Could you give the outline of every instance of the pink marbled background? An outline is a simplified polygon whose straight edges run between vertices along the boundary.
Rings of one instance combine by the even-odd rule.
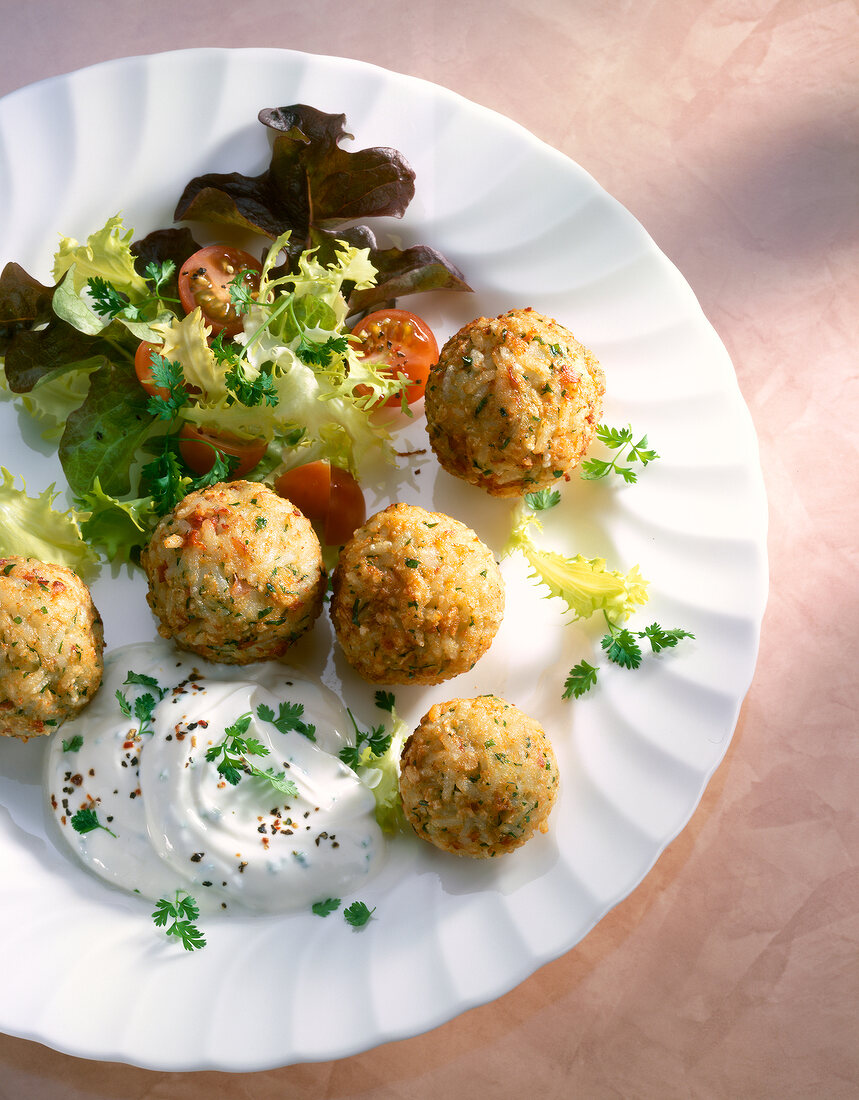
[[[859,894],[857,620],[857,333],[859,317],[859,12],[850,0],[625,0],[600,4],[583,0],[444,0],[352,3],[212,0],[203,6],[121,0],[0,0],[0,95],[35,80],[113,57],[203,45],[274,46],[352,57],[432,80],[509,116],[576,160],[631,210],[684,274],[729,350],[758,431],[769,498],[771,587],[758,668],[732,744],[691,822],[640,887],[573,950],[503,997],[423,1036],[330,1064],[298,1066],[251,1075],[169,1074],[77,1060],[19,1039],[0,1036],[0,1099],[11,1100],[270,1098],[433,1100],[438,1097],[730,1098],[859,1097]]]

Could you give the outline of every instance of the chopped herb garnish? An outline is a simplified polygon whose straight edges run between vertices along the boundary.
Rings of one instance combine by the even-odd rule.
[[[62,741],[62,748],[63,752],[78,752],[84,743],[82,735],[76,733],[72,738]]]

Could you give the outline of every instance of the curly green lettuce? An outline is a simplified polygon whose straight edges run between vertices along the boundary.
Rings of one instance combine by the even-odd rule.
[[[92,574],[99,559],[84,539],[80,524],[80,518],[74,508],[62,512],[54,509],[53,504],[59,494],[53,483],[36,497],[28,497],[23,477],[21,490],[15,487],[15,475],[4,467],[0,467],[0,553],[6,556],[14,555],[34,557],[40,560],[69,567],[85,577]]]
[[[636,564],[625,574],[618,570],[607,570],[605,559],[597,558],[588,559],[580,555],[568,557],[553,551],[543,549],[533,540],[529,528],[542,529],[542,524],[524,503],[520,503],[514,516],[513,528],[504,553],[521,552],[531,568],[530,578],[548,589],[547,598],[557,597],[567,605],[575,620],[588,618],[598,611],[604,611],[612,621],[623,621],[638,607],[648,601],[648,582],[642,578]]]

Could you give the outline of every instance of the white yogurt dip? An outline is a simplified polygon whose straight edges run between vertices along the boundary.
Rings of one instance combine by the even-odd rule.
[[[383,853],[383,836],[375,820],[373,794],[338,757],[339,750],[353,741],[348,713],[333,693],[276,662],[241,667],[212,664],[161,641],[125,646],[108,655],[103,683],[94,701],[52,739],[45,778],[46,792],[61,837],[88,869],[117,886],[156,901],[182,890],[192,894],[203,911],[237,907],[263,912],[293,911],[327,898],[355,893],[377,869]],[[266,754],[244,753],[235,786],[218,769],[229,728],[242,718],[241,737],[258,741]],[[72,827],[73,816],[83,809],[95,812],[99,826],[83,834]],[[274,724],[286,704],[304,706],[298,722],[282,722],[284,733]],[[148,695],[155,701],[150,722],[134,711],[139,697]],[[270,772],[295,788],[287,794],[249,768]],[[158,687],[126,682],[130,673],[156,680]],[[218,757],[206,760],[209,749]]]

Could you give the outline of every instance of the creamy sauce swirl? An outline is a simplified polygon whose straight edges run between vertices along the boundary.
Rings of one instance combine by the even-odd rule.
[[[275,662],[243,667],[211,664],[159,641],[125,646],[108,655],[103,683],[94,701],[52,739],[45,776],[46,793],[61,839],[90,871],[123,889],[156,900],[182,889],[192,893],[203,911],[237,907],[263,912],[294,911],[331,896],[347,895],[360,888],[379,867],[384,840],[373,815],[374,795],[336,755],[350,741],[347,711],[332,692]],[[258,740],[269,752],[244,759],[293,783],[298,794],[283,793],[264,778],[244,772],[233,786],[206,757],[207,750],[223,742],[227,728],[248,713],[252,717],[242,736]],[[302,722],[315,727],[314,740],[294,728],[281,732],[265,715],[279,716],[281,703],[303,705]],[[72,816],[83,808],[95,811],[100,826],[82,834],[72,827]],[[157,699],[150,723],[134,716],[135,699],[148,693]],[[155,678],[160,690],[125,682],[130,673]],[[121,691],[132,708],[132,718],[124,715],[116,694]]]

